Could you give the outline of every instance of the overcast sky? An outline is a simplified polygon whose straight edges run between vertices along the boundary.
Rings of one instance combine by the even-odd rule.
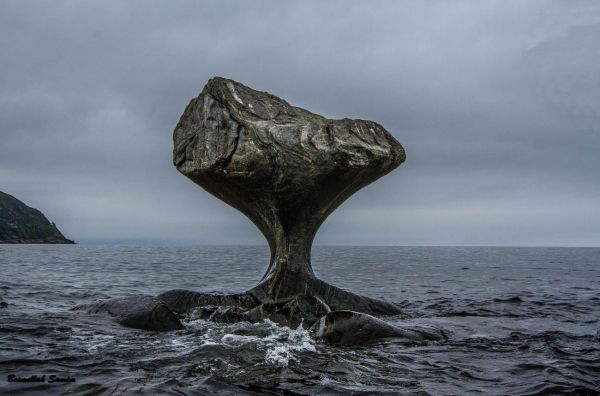
[[[82,243],[265,244],[260,232],[243,215],[212,197],[176,171],[172,163],[172,132],[185,106],[212,76],[221,75],[279,96],[294,104],[331,118],[360,118],[378,121],[400,141],[407,151],[407,163],[354,195],[326,220],[314,241],[319,244],[464,245],[548,245],[599,246],[600,240],[600,3],[595,1],[426,1],[422,2],[380,1],[161,1],[5,1],[0,2],[0,189],[43,211],[68,237]]]

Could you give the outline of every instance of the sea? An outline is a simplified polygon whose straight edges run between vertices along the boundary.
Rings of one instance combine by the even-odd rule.
[[[450,247],[313,247],[312,262],[317,277],[358,294],[388,300],[400,306],[403,314],[382,318],[393,325],[417,324],[442,329],[448,336],[448,340],[417,343],[388,339],[373,344],[349,347],[331,346],[313,338],[307,329],[278,326],[272,322],[223,324],[206,321],[193,314],[184,319],[185,330],[162,333],[123,328],[105,316],[70,310],[73,306],[98,299],[139,295],[153,295],[175,288],[207,292],[243,292],[258,283],[266,268],[270,255],[266,246],[117,246],[73,245],[0,245],[0,354],[0,395],[119,395],[124,394],[181,395],[600,395],[600,248]]]

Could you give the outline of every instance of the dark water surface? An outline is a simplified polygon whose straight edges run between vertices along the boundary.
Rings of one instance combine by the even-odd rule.
[[[306,330],[281,327],[271,323],[217,324],[189,317],[184,331],[153,333],[123,328],[102,317],[68,311],[74,305],[100,298],[157,293],[178,287],[201,291],[243,291],[256,284],[266,267],[269,256],[266,247],[184,247],[0,245],[0,299],[9,305],[0,311],[0,394],[153,394],[411,394],[454,395],[479,394],[518,395],[555,394],[597,394],[600,390],[600,248],[316,247],[313,251],[313,267],[320,278],[358,293],[392,301],[404,308],[406,314],[385,319],[395,324],[412,323],[438,327],[450,332],[450,340],[408,346],[392,340],[358,348],[333,347],[314,341]],[[8,383],[10,373],[22,377],[46,375],[46,383]],[[75,378],[75,382],[60,385],[47,383],[50,375]]]

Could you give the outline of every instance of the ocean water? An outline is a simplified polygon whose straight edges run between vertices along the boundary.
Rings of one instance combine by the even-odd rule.
[[[314,340],[306,330],[281,327],[270,322],[221,324],[204,321],[193,316],[186,318],[184,331],[155,333],[123,328],[104,317],[69,311],[72,306],[102,298],[157,293],[178,287],[198,291],[241,292],[256,284],[266,268],[269,254],[266,247],[211,247],[0,245],[0,299],[8,305],[0,311],[0,394],[70,394],[85,395],[154,394],[193,395],[216,394],[280,394],[535,395],[558,394],[583,395],[600,394],[600,248],[387,247],[314,247],[312,264],[319,278],[354,292],[391,301],[403,308],[404,314],[384,319],[393,324],[413,323],[442,328],[451,336],[446,341],[406,345],[392,339],[360,347],[334,347]],[[11,374],[22,378],[46,375],[42,383],[16,383],[7,381]],[[51,375],[69,382],[49,383]]]

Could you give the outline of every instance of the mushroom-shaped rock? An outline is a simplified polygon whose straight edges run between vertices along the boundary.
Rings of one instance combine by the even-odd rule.
[[[130,297],[110,299],[97,301],[92,303],[76,306],[73,310],[80,311],[84,311],[95,314],[100,313],[105,313],[110,315],[120,324],[127,327],[145,330],[162,331],[179,330],[184,328],[177,316],[170,310],[164,302],[152,296],[134,296]]]
[[[319,227],[331,212],[356,191],[394,169],[405,160],[404,148],[380,125],[371,121],[343,119],[332,120],[291,105],[279,98],[268,93],[257,91],[232,80],[216,77],[208,82],[199,96],[191,101],[185,110],[174,132],[174,164],[179,171],[210,193],[244,213],[266,237],[271,251],[270,264],[260,284],[248,292],[262,302],[272,302],[302,294],[313,295],[322,299],[333,309],[354,309],[373,314],[396,314],[399,309],[392,304],[361,297],[329,285],[317,279],[313,273],[310,257],[312,241]]]

